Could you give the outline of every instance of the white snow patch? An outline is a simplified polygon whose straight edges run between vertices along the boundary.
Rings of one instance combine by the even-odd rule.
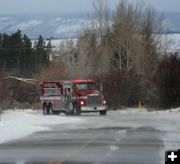
[[[113,153],[119,149],[120,148],[114,145],[111,145],[109,148],[110,150],[107,154],[108,157],[112,156]]]
[[[136,114],[145,113],[143,112],[147,113],[148,112],[147,108],[141,107],[143,108],[129,108],[121,110],[118,110],[119,113],[124,114]]]
[[[149,113],[156,114],[154,113],[158,114],[162,114],[173,113],[179,113],[180,111],[180,107],[176,108],[174,108],[166,110],[155,110],[150,112],[149,110],[148,112],[148,109],[144,107],[140,108],[129,108],[125,109],[127,108],[120,110],[118,110],[116,111],[122,114],[140,114]]]
[[[81,31],[81,24],[74,24],[70,26],[68,25],[61,25],[56,29],[55,34],[68,33],[69,31],[73,32],[77,32]]]
[[[67,20],[58,18],[52,22],[55,23],[51,25],[56,25],[57,27],[56,32],[55,30],[55,34],[57,34],[66,33],[64,34],[71,32],[79,34],[79,32],[84,32],[82,31],[88,27],[92,28],[92,31],[96,26],[98,29],[98,24],[96,19],[91,19],[93,20],[88,19],[84,20],[86,19],[81,19],[75,18],[65,19]],[[59,21],[61,21],[61,24],[59,24]],[[58,25],[57,23],[58,21]]]
[[[57,17],[57,18],[51,20],[48,22],[54,25],[58,25],[56,24],[60,22],[64,19],[61,17]]]
[[[42,23],[44,22],[41,20],[31,20],[27,22],[23,22],[16,25],[10,28],[9,27],[9,31],[13,31],[18,29],[23,30],[28,30],[26,29],[31,28],[41,24]]]
[[[168,35],[164,35],[168,40],[169,45],[168,50],[168,52],[180,52],[180,34],[166,34]]]
[[[112,145],[110,147],[110,151],[114,152],[115,151],[119,149],[119,147]]]
[[[73,123],[74,124],[78,123],[82,120],[79,118],[70,117],[64,116],[44,116],[42,113],[42,111],[34,111],[30,109],[28,110],[10,110],[6,111],[1,115],[0,122],[0,143],[6,142],[8,141],[17,139],[22,138],[35,132],[47,130],[49,130],[49,125],[58,124],[66,124],[68,125]]]

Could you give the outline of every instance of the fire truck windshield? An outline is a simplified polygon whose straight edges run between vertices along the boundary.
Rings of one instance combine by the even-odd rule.
[[[93,83],[80,83],[82,84],[78,84],[74,87],[76,87],[76,89],[83,90],[95,90],[96,89],[96,85]]]

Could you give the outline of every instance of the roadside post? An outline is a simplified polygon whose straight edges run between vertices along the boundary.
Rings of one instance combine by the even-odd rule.
[[[141,112],[142,110],[142,103],[140,99],[138,102],[138,111]]]
[[[2,115],[3,113],[1,107],[0,109],[0,121],[2,121]]]

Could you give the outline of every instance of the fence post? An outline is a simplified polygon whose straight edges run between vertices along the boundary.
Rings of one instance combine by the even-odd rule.
[[[0,121],[2,121],[2,109],[0,107]]]
[[[138,111],[141,112],[142,110],[142,103],[140,99],[138,102]]]

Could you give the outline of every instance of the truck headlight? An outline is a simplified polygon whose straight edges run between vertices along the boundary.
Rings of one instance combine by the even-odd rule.
[[[103,100],[103,105],[106,105],[106,100]]]
[[[80,101],[80,104],[83,105],[85,104],[84,101]]]

